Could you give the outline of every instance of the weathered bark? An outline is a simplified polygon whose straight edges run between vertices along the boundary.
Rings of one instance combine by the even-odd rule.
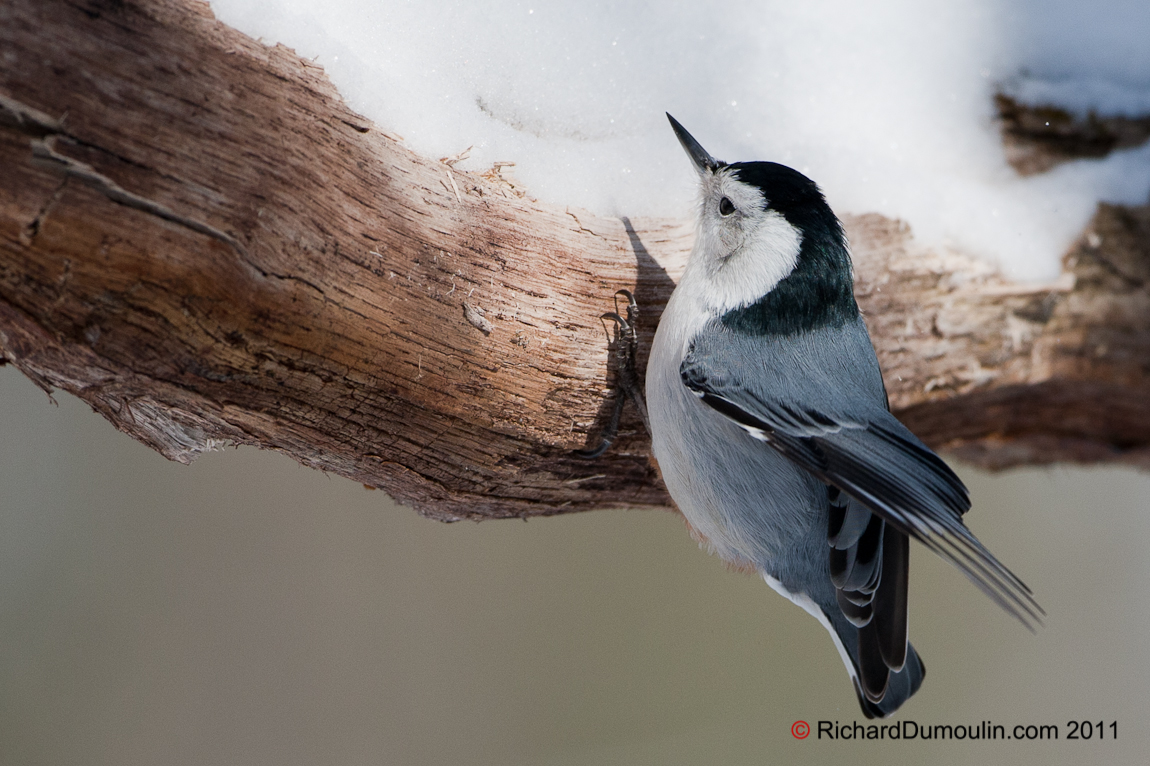
[[[535,202],[496,171],[475,175],[415,155],[344,105],[319,68],[281,47],[268,48],[214,21],[205,4],[191,0],[8,0],[0,14],[0,355],[43,386],[76,393],[123,431],[178,461],[227,443],[281,450],[303,463],[382,488],[427,514],[446,519],[554,513],[608,506],[665,506],[668,501],[649,459],[647,439],[632,412],[612,452],[589,464],[570,455],[593,441],[609,410],[607,330],[598,319],[619,287],[634,290],[644,310],[639,329],[643,353],[689,248],[691,230],[678,221],[609,219]],[[868,215],[846,220],[857,261],[859,298],[875,338],[894,408],[926,440],[989,467],[1056,460],[1146,461],[1150,442],[1149,213],[1106,208],[1071,256],[1063,280],[1043,288],[1013,286],[972,258],[922,251],[900,223]]]

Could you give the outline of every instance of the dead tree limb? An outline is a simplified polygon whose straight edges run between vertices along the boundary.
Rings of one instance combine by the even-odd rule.
[[[592,464],[574,459],[570,451],[592,443],[609,410],[607,330],[597,319],[618,287],[633,289],[645,312],[639,327],[644,352],[689,247],[692,232],[680,221],[610,219],[538,203],[496,171],[478,175],[417,156],[344,105],[319,68],[283,47],[267,47],[215,21],[198,0],[11,0],[0,7],[0,355],[42,386],[79,395],[117,427],[176,461],[225,444],[281,450],[299,462],[378,487],[427,514],[443,519],[545,514],[609,506],[666,506],[644,435],[632,412],[613,451]],[[901,224],[869,215],[846,221],[856,255],[859,298],[875,338],[895,409],[924,439],[986,466],[1073,459],[1146,462],[1150,440],[1150,260],[1148,211],[1106,208],[1068,259],[1063,280],[1042,288],[1012,286],[976,260],[919,249]]]

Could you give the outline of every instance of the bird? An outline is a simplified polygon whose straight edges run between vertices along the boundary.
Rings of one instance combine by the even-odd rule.
[[[854,295],[851,255],[844,229],[815,182],[788,166],[766,161],[727,163],[713,158],[670,114],[666,116],[697,172],[699,197],[696,238],[685,270],[660,318],[646,368],[646,406],[654,457],[668,491],[695,534],[713,552],[735,567],[758,572],[772,588],[811,614],[830,632],[867,719],[888,717],[918,691],[925,675],[925,664],[908,640],[908,581],[910,537],[952,562],[1002,609],[1034,631],[1045,614],[1028,587],[990,553],[962,522],[971,505],[968,490],[950,467],[892,415],[875,350]]]

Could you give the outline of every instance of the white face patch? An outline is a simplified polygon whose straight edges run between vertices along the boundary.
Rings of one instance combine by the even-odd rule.
[[[763,209],[764,199],[760,189],[737,180],[729,168],[700,173],[702,195],[698,236],[682,283],[694,283],[708,308],[720,314],[752,304],[768,293],[795,268],[802,242],[802,234],[777,211]]]

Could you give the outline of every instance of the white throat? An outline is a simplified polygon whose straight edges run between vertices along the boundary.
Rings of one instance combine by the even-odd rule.
[[[707,322],[734,310],[752,305],[770,292],[796,268],[802,244],[802,233],[779,212],[770,208],[757,187],[739,181],[728,168],[700,173],[701,198],[696,239],[687,264],[660,323],[656,342],[675,358],[675,370],[691,338]],[[722,202],[726,198],[736,210],[722,215]]]
[[[752,304],[768,293],[795,269],[802,243],[802,233],[779,212],[771,208],[758,187],[739,180],[730,168],[724,167],[714,171],[700,172],[700,203],[697,236],[681,285],[705,298],[706,307],[720,314]]]
[[[682,283],[699,282],[708,307],[719,314],[751,305],[767,294],[793,271],[797,263],[802,243],[802,234],[777,211],[763,211],[742,233],[742,241],[725,255],[718,255],[726,250],[717,222],[704,217]]]

